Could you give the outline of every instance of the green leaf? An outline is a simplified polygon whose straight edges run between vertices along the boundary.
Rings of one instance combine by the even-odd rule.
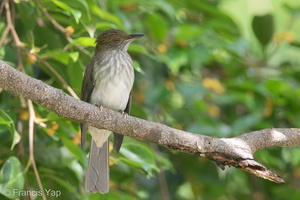
[[[7,197],[11,199],[14,199],[20,196],[20,192],[24,187],[24,171],[18,158],[14,157],[10,157],[4,164],[0,172],[0,193]]]
[[[72,141],[66,138],[61,138],[62,141],[64,145],[83,165],[84,163],[84,155],[79,146],[75,145]]]
[[[272,93],[277,95],[282,93],[283,92],[288,91],[289,85],[285,82],[279,79],[269,79],[271,80],[267,80],[265,83],[266,86]]]
[[[141,69],[140,64],[136,61],[134,60],[133,62],[134,68],[136,71],[142,74],[145,74],[145,72]]]
[[[101,29],[103,30],[108,29],[115,28],[113,29],[117,28],[116,25],[115,25],[110,22],[100,22],[96,24],[95,28],[96,30]]]
[[[76,191],[74,187],[72,187],[72,185],[70,183],[66,182],[67,181],[56,176],[51,176],[52,181],[53,180],[60,185],[61,185],[61,187],[65,188],[74,194],[76,194]]]
[[[80,37],[76,39],[73,42],[68,44],[68,45],[72,47],[72,46],[77,45],[87,46],[91,46],[94,47],[95,45],[95,40],[94,38],[86,37]]]
[[[157,14],[155,15],[149,15],[146,19],[146,23],[151,34],[151,36],[152,36],[159,41],[161,41],[165,39],[168,33],[168,25],[165,19],[166,18],[161,17],[161,16]],[[159,27],[158,25],[159,23]]]
[[[21,138],[19,134],[16,130],[15,127],[14,122],[10,117],[4,110],[0,109],[0,124],[2,124],[6,125],[11,134],[13,138],[13,141],[11,147],[11,151],[14,147],[14,146],[20,142]]]
[[[69,64],[69,54],[65,52],[60,52],[62,53],[58,54],[54,57],[52,58],[55,60],[61,63],[66,66]]]
[[[73,155],[68,148],[64,146],[60,147],[57,146],[56,143],[52,142],[53,144],[50,145],[40,144],[35,145],[35,158],[36,162],[42,165],[49,167],[49,168],[54,167],[63,167],[69,165],[69,164],[73,159],[74,161],[74,157]]]
[[[153,174],[153,170],[157,171],[161,171],[159,169],[156,165],[154,152],[147,146],[142,144],[142,143],[133,142],[131,143],[124,143],[120,152],[125,156],[120,158],[120,159],[130,165],[144,170],[148,175],[152,176]]]
[[[284,8],[289,12],[290,12],[293,17],[296,17],[300,15],[300,7],[295,4],[294,6],[290,5],[286,3],[286,4],[283,5]]]
[[[27,31],[32,30],[36,24],[36,16],[35,9],[27,3],[23,1],[17,3],[18,15],[19,15],[23,25]],[[31,23],[28,23],[29,22]]]
[[[142,45],[132,43],[132,45],[131,43],[128,49],[129,52],[135,52],[139,54],[150,55],[146,48]]]
[[[167,64],[169,68],[172,72],[172,73],[177,74],[182,66],[187,64],[188,60],[188,58],[187,54],[184,54],[180,51],[170,51],[169,53],[168,51],[168,56],[165,57],[166,61]]]
[[[300,48],[300,42],[294,41],[296,42],[292,42],[291,45],[295,47]]]
[[[170,19],[175,18],[176,14],[176,12],[170,3],[165,1],[153,1],[154,4],[156,4],[156,6],[167,14]]]
[[[88,63],[82,63],[81,59],[78,59],[77,62],[70,63],[67,68],[68,77],[69,81],[68,82],[73,89],[78,91],[78,90],[80,91],[82,81],[82,77],[83,71],[82,67],[83,67]]]
[[[80,20],[82,13],[81,15],[81,11],[75,9],[71,10],[74,11],[72,13],[74,17],[77,24],[79,23],[79,18]]]
[[[233,132],[240,132],[245,130],[250,129],[259,123],[262,119],[262,117],[260,113],[252,113],[254,114],[250,114],[243,116],[241,116],[233,122],[232,127]]]
[[[92,6],[92,10],[95,14],[99,16],[105,20],[112,22],[118,27],[122,28],[123,26],[123,25],[120,19],[116,16],[103,10],[98,7],[100,6]]]
[[[254,16],[252,23],[252,28],[256,37],[263,47],[267,45],[272,38],[272,36],[274,32],[274,26],[273,15],[269,14],[262,16]]]
[[[77,61],[79,57],[79,52],[71,52],[70,51],[69,56],[73,61],[73,62],[77,62]]]
[[[72,14],[77,24],[79,23],[79,19],[81,18],[81,11],[77,10],[72,8],[66,4],[62,2],[57,0],[53,0],[52,2],[56,4],[59,7],[68,12]]]

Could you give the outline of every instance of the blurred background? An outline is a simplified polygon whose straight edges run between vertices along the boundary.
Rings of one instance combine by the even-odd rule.
[[[67,93],[74,96],[80,96],[81,85],[84,69],[93,54],[95,37],[105,30],[114,28],[123,30],[129,33],[143,33],[147,36],[133,42],[128,50],[134,61],[136,77],[134,87],[131,115],[151,121],[163,123],[169,126],[194,133],[217,137],[233,137],[248,132],[268,128],[300,128],[300,1],[292,0],[215,0],[193,1],[165,0],[85,0],[32,0],[3,0],[0,4],[0,59],[23,72],[54,87],[62,89]],[[275,147],[261,150],[254,155],[256,159],[270,169],[284,178],[287,182],[281,185],[256,177],[238,169],[230,168],[222,171],[212,161],[183,153],[169,151],[155,144],[139,142],[127,137],[119,154],[111,153],[110,160],[111,190],[107,195],[91,194],[84,191],[83,177],[87,166],[87,150],[83,151],[79,148],[80,138],[79,123],[59,116],[38,104],[33,103],[34,112],[29,112],[31,103],[23,98],[0,90],[0,199],[42,199],[41,195],[31,197],[18,194],[6,194],[3,189],[8,188],[22,190],[41,190],[35,174],[39,174],[43,188],[62,192],[59,197],[48,195],[46,199],[81,199],[85,200],[108,199],[192,200],[213,199],[221,200],[248,199],[263,200],[272,199],[300,199],[300,149]],[[29,116],[34,117],[34,157],[37,171],[34,171],[29,145]]]

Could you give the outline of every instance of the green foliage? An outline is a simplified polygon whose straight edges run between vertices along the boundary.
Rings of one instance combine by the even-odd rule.
[[[24,186],[24,172],[21,165],[20,161],[15,157],[9,157],[5,163],[4,163],[0,172],[0,192],[4,195],[11,199],[17,198],[19,195],[13,191],[16,190],[22,190]]]
[[[252,27],[255,35],[263,47],[267,45],[271,40],[274,32],[274,27],[273,16],[269,14],[262,16],[254,16],[252,23]]]
[[[14,122],[10,117],[10,116],[6,114],[4,110],[0,109],[0,124],[1,124],[5,125],[7,129],[8,129],[12,136],[13,140],[11,147],[12,150],[16,144],[19,143],[21,138],[20,137],[19,133],[16,131]]]
[[[225,0],[203,1],[147,0],[111,1],[85,0],[25,1],[9,1],[9,7],[17,38],[8,29],[7,6],[0,6],[0,36],[0,58],[25,73],[70,94],[69,85],[79,97],[81,88],[82,76],[86,65],[93,54],[95,38],[102,31],[116,27],[131,33],[145,33],[147,37],[142,38],[131,45],[129,51],[134,60],[136,72],[132,110],[132,115],[137,117],[166,124],[175,128],[216,137],[231,137],[247,132],[265,128],[280,127],[299,127],[300,69],[299,45],[300,25],[299,15],[300,4],[293,0],[263,1],[231,1]],[[87,150],[82,151],[79,146],[79,126],[77,122],[59,117],[40,105],[34,104],[35,118],[34,141],[34,155],[43,188],[62,193],[57,197],[48,192],[47,199],[166,199],[165,192],[172,199],[299,199],[300,160],[299,149],[291,148],[276,148],[261,150],[255,155],[257,159],[277,173],[284,177],[287,183],[283,185],[277,185],[250,175],[242,171],[232,168],[221,171],[210,161],[181,153],[168,151],[163,148],[126,138],[119,154],[111,153],[111,189],[109,195],[91,194],[84,191],[83,177],[87,166]],[[16,97],[0,89],[0,199],[24,198],[21,194],[14,196],[5,194],[3,188],[16,189],[23,191],[40,190],[35,173],[29,162],[29,137],[28,124],[29,114],[27,102],[22,98]],[[24,46],[15,44],[19,37]],[[4,5],[7,1],[2,1],[0,5]],[[42,199],[38,192],[37,199]]]

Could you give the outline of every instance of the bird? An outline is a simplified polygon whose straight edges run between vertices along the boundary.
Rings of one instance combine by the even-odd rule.
[[[130,34],[118,29],[111,29],[103,32],[97,37],[94,54],[87,66],[85,70],[82,85],[81,96],[81,100],[97,106],[101,109],[102,107],[129,114],[131,104],[132,90],[134,79],[134,71],[132,58],[130,56],[127,51],[130,43],[135,40],[145,35],[143,34]],[[80,124],[81,130],[81,146],[83,150],[86,145],[86,133],[89,129],[91,137],[88,166],[85,178],[85,189],[90,192],[109,193],[109,137],[112,131],[97,128],[84,124]],[[124,136],[114,132],[114,141],[113,148],[115,152],[119,152]]]

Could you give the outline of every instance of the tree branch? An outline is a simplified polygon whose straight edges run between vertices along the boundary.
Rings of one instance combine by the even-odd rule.
[[[95,106],[71,97],[59,89],[54,88],[21,72],[14,69],[2,61],[0,61],[0,85],[3,89],[12,93],[15,95],[22,96],[42,105],[56,113],[60,116],[68,118],[97,127],[97,128],[110,130],[133,138],[137,140],[150,142],[159,144],[171,150],[175,150],[208,158],[216,162],[217,165],[222,168],[227,165],[236,167],[260,177],[279,183],[284,183],[283,179],[265,168],[265,167],[254,160],[253,155],[257,150],[274,146],[300,146],[300,129],[276,129],[274,128],[251,132],[232,138],[214,138],[203,135],[190,133],[172,128],[162,124],[148,121],[130,116],[125,117],[121,114],[108,109],[95,109]]]

